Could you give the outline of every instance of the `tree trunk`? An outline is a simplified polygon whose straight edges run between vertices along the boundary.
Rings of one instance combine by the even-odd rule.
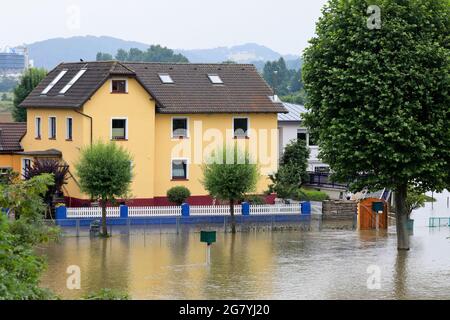
[[[396,214],[396,224],[397,240],[397,244],[398,250],[409,250],[409,233],[407,229],[408,211],[406,204],[407,190],[407,184],[401,184],[396,190],[395,198]]]
[[[106,207],[107,201],[106,199],[102,199],[101,201],[102,211],[102,236],[106,237],[108,234],[106,222]]]
[[[231,220],[232,230],[232,234],[235,234],[236,232],[236,224],[234,212],[234,199],[230,199],[230,210]]]

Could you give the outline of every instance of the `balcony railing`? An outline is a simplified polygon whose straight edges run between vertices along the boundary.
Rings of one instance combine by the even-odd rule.
[[[330,173],[322,172],[308,172],[309,176],[309,181],[304,184],[311,186],[320,187],[324,187],[342,189],[347,189],[348,187],[348,183],[343,183],[335,182],[330,179]]]

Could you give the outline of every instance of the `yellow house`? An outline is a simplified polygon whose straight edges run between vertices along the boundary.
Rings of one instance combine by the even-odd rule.
[[[131,188],[131,199],[126,201],[132,205],[156,205],[167,204],[166,191],[176,185],[187,186],[193,195],[187,200],[192,204],[209,204],[212,200],[201,184],[202,173],[201,166],[218,145],[235,144],[248,150],[254,160],[259,163],[262,175],[258,185],[258,194],[267,189],[267,175],[277,170],[277,113],[286,112],[282,104],[274,99],[272,91],[259,74],[253,65],[235,64],[142,63],[122,63],[115,61],[95,62],[62,63],[53,70],[47,76],[23,102],[21,106],[27,108],[27,131],[21,142],[23,153],[17,161],[25,163],[23,159],[50,156],[60,157],[69,165],[71,177],[64,191],[68,204],[72,206],[81,205],[90,201],[89,196],[80,192],[74,167],[79,159],[80,150],[96,141],[113,141],[128,150],[132,156],[134,177]]]

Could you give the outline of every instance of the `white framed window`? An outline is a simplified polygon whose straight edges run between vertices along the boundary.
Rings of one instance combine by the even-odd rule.
[[[189,122],[187,117],[172,117],[172,138],[188,138],[189,136]]]
[[[125,117],[114,117],[112,118],[111,119],[111,140],[127,140],[128,138],[128,119]]]
[[[235,138],[247,138],[248,136],[249,125],[249,121],[248,117],[234,117],[233,120],[233,133]]]
[[[128,93],[128,83],[127,79],[111,79],[111,85],[110,92],[113,93]]]
[[[167,84],[173,84],[174,82],[170,75],[166,73],[159,73],[158,75],[162,83]]]
[[[187,180],[189,176],[188,171],[188,159],[184,158],[181,158],[177,159],[172,159],[171,164],[171,179],[174,180]]]
[[[37,139],[41,139],[41,117],[36,117],[35,120],[35,138]]]
[[[57,124],[56,117],[54,116],[50,116],[48,119],[48,135],[49,139],[56,139],[57,129]]]
[[[208,74],[208,77],[212,84],[223,84],[223,82],[219,75],[215,74]]]
[[[307,139],[307,130],[302,128],[297,130],[297,140],[300,140],[305,142],[305,146],[306,145]]]
[[[66,140],[72,140],[73,138],[73,121],[72,117],[67,117],[66,120]]]
[[[22,174],[22,179],[26,178],[25,177],[26,169],[31,166],[32,160],[29,158],[22,158],[22,166],[21,170]]]

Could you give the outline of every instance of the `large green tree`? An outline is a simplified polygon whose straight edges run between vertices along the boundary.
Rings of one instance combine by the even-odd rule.
[[[94,199],[99,199],[102,207],[102,236],[108,236],[106,222],[106,207],[109,201],[113,201],[117,198],[127,196],[132,179],[132,159],[129,153],[124,149],[113,142],[106,143],[98,142],[82,150],[79,162],[75,166],[81,189],[81,191],[87,193]]]
[[[390,188],[395,191],[398,249],[409,249],[407,226],[408,211],[406,204],[408,185],[412,184],[423,190],[439,190],[444,188],[450,165],[450,107],[449,93],[450,51],[449,0],[330,0],[317,24],[316,37],[312,39],[304,54],[303,77],[308,96],[307,105],[310,111],[306,117],[306,122],[310,130],[317,135],[321,149],[320,157],[333,168],[335,180],[351,181],[352,190]],[[381,26],[377,24],[377,8],[381,9]]]
[[[220,199],[229,201],[232,229],[232,233],[236,233],[236,225],[234,211],[234,206],[237,201],[244,198],[245,194],[255,191],[257,182],[259,178],[259,169],[257,165],[252,162],[247,151],[243,151],[236,147],[224,147],[212,155],[202,167],[203,173],[202,183],[211,196]]]
[[[46,76],[48,72],[44,69],[38,68],[30,68],[23,74],[21,78],[19,83],[14,90],[14,95],[12,115],[15,122],[26,122],[26,109],[19,107],[20,104],[31,92]]]

